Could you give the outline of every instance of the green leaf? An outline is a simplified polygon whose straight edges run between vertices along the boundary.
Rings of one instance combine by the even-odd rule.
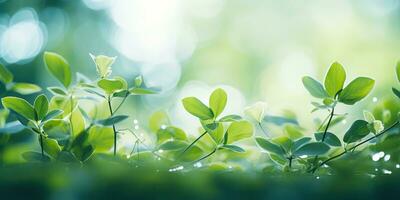
[[[134,81],[134,84],[136,88],[140,88],[142,85],[143,81],[143,77],[141,76],[137,76]]]
[[[371,132],[375,134],[379,133],[384,130],[384,126],[382,122],[383,121],[378,120],[374,120],[374,121],[368,124],[368,127]]]
[[[55,119],[47,121],[43,124],[43,128],[44,132],[49,136],[47,137],[58,140],[62,140],[67,139],[70,135],[70,129],[71,127],[69,122],[65,120],[61,119]]]
[[[168,151],[173,151],[183,149],[188,145],[187,142],[179,140],[169,140],[171,141],[167,141],[161,144],[158,148],[159,149],[165,150]]]
[[[59,153],[61,150],[61,148],[56,140],[48,138],[43,138],[43,148],[45,152],[53,158],[55,159],[57,158]]]
[[[152,94],[156,94],[157,92],[157,91],[152,89],[146,88],[132,88],[128,91],[132,94],[135,95],[141,95]]]
[[[400,60],[398,63],[397,61],[396,69],[396,73],[398,81],[400,81]]]
[[[308,76],[304,76],[302,80],[303,84],[308,91],[311,95],[317,98],[325,98],[329,96],[326,92],[324,88],[321,83],[312,78]]]
[[[392,88],[393,93],[399,98],[400,98],[400,91],[395,88]]]
[[[26,161],[31,162],[46,162],[50,161],[50,158],[46,155],[42,156],[42,154],[38,152],[28,151],[29,152],[24,152],[22,155],[22,156]]]
[[[346,73],[343,67],[340,63],[336,62],[334,62],[331,66],[326,76],[324,84],[326,89],[326,91],[331,97],[335,97],[335,96],[343,87],[344,83],[346,79]]]
[[[295,119],[286,117],[278,116],[277,116],[268,115],[263,118],[263,121],[267,123],[271,123],[275,125],[280,126],[287,124],[290,124],[299,125],[298,121]]]
[[[367,122],[363,120],[356,120],[351,126],[349,130],[345,133],[343,140],[346,143],[352,143],[357,141],[363,138],[369,134],[370,132],[370,130],[368,128],[368,122]]]
[[[90,54],[90,55],[94,62],[95,62],[97,71],[101,79],[106,78],[112,73],[112,71],[111,67],[114,62],[116,58],[117,57],[111,57],[103,55],[93,56],[95,55]]]
[[[369,123],[373,123],[375,121],[375,117],[374,116],[371,112],[365,110],[364,109],[363,114],[365,121],[367,121]]]
[[[213,112],[214,118],[218,117],[223,111],[226,105],[227,101],[227,95],[225,91],[223,89],[219,88],[215,90],[214,90],[211,95],[209,101],[209,105],[210,107]]]
[[[126,115],[115,115],[117,116],[113,116],[109,118],[102,120],[98,120],[97,123],[102,125],[105,126],[110,126],[121,122],[127,119],[128,118],[130,117]]]
[[[212,110],[202,103],[201,101],[194,97],[187,97],[182,100],[183,105],[187,112],[203,120],[211,119],[213,118],[213,114]]]
[[[263,149],[270,153],[271,153],[283,156],[285,155],[285,153],[284,149],[280,146],[270,141],[260,137],[256,137],[256,141],[259,146]]]
[[[219,143],[223,142],[224,136],[224,128],[222,124],[218,123],[216,123],[214,128],[213,126],[213,129],[208,129],[208,130],[206,129],[208,133],[217,144],[221,144]]]
[[[239,121],[237,122],[232,122],[227,130],[227,133],[225,134],[228,134],[227,144],[230,144],[237,141],[247,138],[251,137],[253,134],[253,128],[252,124],[246,121]]]
[[[297,140],[294,142],[292,150],[295,151],[302,146],[307,143],[311,141],[311,138],[309,137],[304,137],[302,138],[301,138]]]
[[[238,146],[234,145],[224,145],[220,148],[225,149],[235,152],[242,153],[246,151],[242,148]]]
[[[238,121],[242,120],[242,117],[238,115],[229,115],[225,116],[219,119],[218,121],[221,122],[231,122]]]
[[[27,102],[26,100],[16,97],[5,97],[3,98],[2,99],[2,103],[4,107],[15,112],[20,115],[26,119],[31,120],[36,120],[36,114],[34,109],[32,105]]]
[[[173,126],[169,126],[164,129],[158,129],[157,134],[157,143],[159,144],[171,139],[178,140],[187,140],[187,138],[186,133],[181,129]]]
[[[334,134],[330,132],[326,132],[325,138],[324,141],[325,143],[331,146],[335,146],[339,147],[341,146],[341,142],[339,138]],[[320,142],[321,141],[322,141],[323,136],[324,132],[319,132],[314,134],[316,140]]]
[[[47,115],[48,110],[49,106],[49,102],[47,98],[44,94],[37,96],[34,103],[34,108],[36,112],[38,119],[41,120]]]
[[[1,134],[2,133],[6,133],[10,134],[17,133],[23,130],[24,128],[25,130],[25,126],[18,121],[12,121],[14,122],[9,122],[4,125],[4,126],[0,128],[0,136]]]
[[[57,158],[57,160],[65,163],[72,163],[77,161],[77,160],[74,155],[70,152],[68,151],[64,151],[64,150],[60,152],[59,151]]]
[[[15,83],[11,88],[11,90],[18,93],[23,95],[27,95],[39,92],[41,91],[41,88],[38,86],[34,84],[26,83]]]
[[[63,112],[62,110],[53,110],[47,113],[47,115],[41,120],[44,122],[54,118],[64,113]]]
[[[345,104],[352,105],[361,100],[368,95],[373,88],[374,86],[375,81],[372,79],[364,77],[358,77],[346,86],[343,90],[339,95],[339,101]]]
[[[82,146],[76,147],[73,149],[73,153],[77,159],[81,161],[82,162],[84,162],[89,159],[94,152],[95,150],[93,146],[91,145],[87,145],[89,146]]]
[[[282,137],[277,137],[272,139],[271,141],[272,141],[277,144],[281,146],[285,151],[286,152],[292,151],[290,150],[292,149],[294,145],[294,141],[289,138],[290,137],[284,136],[280,136]]]
[[[107,151],[112,148],[114,139],[114,136],[113,129],[109,127],[93,126],[94,127],[90,128],[89,133],[88,142],[95,148],[96,152],[103,151]]]
[[[113,97],[119,97],[123,98],[129,96],[130,92],[127,90],[123,89],[123,90],[118,91],[114,93],[113,92]]]
[[[51,52],[45,52],[44,55],[44,61],[48,69],[54,77],[56,77],[66,88],[70,85],[72,80],[70,67],[67,61],[61,56],[55,53]]]
[[[305,155],[310,156],[315,156],[324,154],[328,152],[330,148],[328,145],[322,142],[311,142],[313,143],[309,143],[302,146],[294,152],[294,155],[297,156],[303,156]]]
[[[284,131],[289,137],[289,138],[293,139],[297,139],[303,136],[303,133],[301,131],[301,127],[300,127],[296,125],[290,124],[288,124],[284,126]]]
[[[67,92],[62,89],[63,88],[57,87],[48,87],[47,89],[54,95],[67,96]]]
[[[5,84],[7,84],[12,82],[14,77],[13,76],[13,75],[5,66],[0,63],[0,81]]]
[[[199,159],[204,154],[202,149],[196,145],[194,145],[189,149],[182,155],[181,153],[183,150],[179,152],[178,150],[177,155],[179,156],[179,160],[183,161],[184,162],[192,162]]]
[[[123,89],[124,85],[124,84],[121,80],[115,79],[102,79],[98,81],[97,84],[100,88],[104,90],[107,94],[111,94],[119,90]]]

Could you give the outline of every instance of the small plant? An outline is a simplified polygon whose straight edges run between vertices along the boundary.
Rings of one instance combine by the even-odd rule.
[[[346,76],[345,71],[341,64],[336,62],[331,65],[325,78],[324,86],[319,82],[312,78],[307,76],[303,78],[303,84],[310,94],[314,97],[322,100],[322,103],[312,102],[315,107],[312,112],[319,110],[326,110],[330,113],[321,124],[314,134],[314,141],[308,137],[301,137],[295,140],[288,137],[283,137],[268,139],[257,137],[256,141],[261,148],[269,152],[271,159],[288,170],[292,170],[292,165],[293,161],[297,161],[301,169],[314,173],[322,166],[335,159],[349,152],[353,151],[358,147],[378,137],[394,127],[399,123],[397,122],[386,129],[384,129],[382,121],[377,120],[369,111],[364,111],[364,116],[365,120],[356,120],[344,135],[342,141],[333,133],[328,129],[339,121],[344,119],[343,115],[337,115],[334,110],[339,102],[348,105],[353,105],[368,95],[374,86],[374,80],[366,77],[359,77],[350,82],[347,86],[344,87]],[[335,154],[339,148],[343,148],[343,153]],[[375,134],[371,138],[363,139],[371,133]],[[326,154],[331,151],[330,155]],[[396,89],[392,90],[396,93]]]
[[[14,82],[14,77],[12,73],[3,65],[0,62],[0,82],[4,85],[5,91],[10,91],[18,93],[22,95],[27,95],[39,92],[41,91],[41,87],[38,86],[38,85],[30,83]]]
[[[184,155],[189,150],[202,138],[207,135],[212,137],[212,149],[209,153],[197,160],[197,162],[207,158],[217,152],[218,150],[225,149],[235,152],[244,152],[245,150],[233,143],[252,136],[253,132],[253,128],[251,124],[243,119],[238,115],[229,115],[219,118],[220,114],[224,111],[227,101],[227,93],[222,89],[219,88],[213,91],[209,99],[209,106],[206,106],[205,104],[195,97],[187,97],[182,100],[183,105],[187,112],[198,118],[202,127],[203,131],[198,137],[183,150],[181,154]],[[224,127],[228,124],[227,128]]]
[[[6,96],[1,99],[4,109],[0,109],[0,154],[7,145],[10,135],[25,129],[36,134],[40,152],[30,151],[23,153],[21,157],[30,162],[44,162],[53,161],[65,163],[84,163],[92,158],[106,158],[112,150],[112,159],[138,166],[145,165],[161,161],[168,166],[193,166],[206,160],[209,167],[223,168],[225,162],[250,155],[243,144],[251,145],[251,140],[243,140],[253,138],[253,132],[259,131],[263,136],[255,136],[255,143],[269,154],[270,161],[264,169],[269,172],[284,171],[303,173],[327,173],[331,169],[326,167],[330,162],[363,146],[379,149],[379,137],[398,126],[400,120],[391,120],[393,115],[387,110],[381,108],[379,116],[376,111],[363,111],[364,119],[355,120],[344,134],[332,132],[332,127],[345,119],[347,114],[335,113],[337,105],[351,106],[364,99],[374,87],[375,81],[366,77],[358,77],[346,85],[346,73],[342,65],[336,62],[331,65],[322,84],[308,75],[302,80],[306,90],[319,101],[312,102],[313,108],[312,112],[327,111],[327,115],[312,132],[312,136],[302,127],[294,114],[287,111],[281,116],[266,114],[266,104],[260,101],[243,110],[253,124],[236,114],[223,115],[228,99],[227,93],[221,88],[215,89],[211,94],[207,105],[194,96],[182,99],[184,109],[199,120],[199,132],[188,134],[182,129],[173,125],[166,112],[161,111],[153,113],[149,120],[149,130],[154,133],[154,140],[146,141],[129,128],[120,128],[121,124],[130,117],[126,113],[119,114],[128,97],[135,95],[145,95],[158,93],[156,89],[145,86],[142,76],[138,76],[129,81],[119,76],[112,76],[112,67],[116,58],[103,55],[90,55],[96,68],[97,78],[93,81],[78,72],[74,77],[68,62],[60,55],[50,52],[44,52],[44,61],[47,69],[60,85],[47,88],[51,95],[41,94],[37,95],[34,101],[30,102],[18,96]],[[32,94],[41,91],[40,87],[33,84],[13,82],[13,74],[0,64],[0,80],[4,86],[6,93]],[[132,152],[118,151],[117,137],[121,133],[131,133],[135,139]],[[273,138],[274,130],[269,129],[269,123],[282,130],[283,134]],[[400,63],[396,67],[397,78],[400,82]],[[393,93],[400,98],[400,90],[392,88]],[[87,102],[94,106],[85,108]],[[175,172],[180,167],[169,169]]]

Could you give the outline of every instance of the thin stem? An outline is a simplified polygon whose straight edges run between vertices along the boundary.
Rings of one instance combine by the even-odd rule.
[[[321,141],[324,142],[324,141],[326,137],[327,132],[328,130],[333,117],[334,116],[335,106],[332,107],[332,108],[328,122],[325,128],[323,136]]]
[[[270,136],[269,135],[262,125],[261,122],[258,122],[258,124],[262,131],[266,136]]]
[[[292,156],[290,157],[289,157],[288,161],[289,159],[289,168],[293,167],[292,166],[292,162],[293,158]]]
[[[43,136],[44,135],[40,134],[39,139],[41,151],[42,159],[44,160],[45,155],[44,154],[44,147],[43,140]]]
[[[70,109],[70,114],[69,119],[71,131],[71,135],[74,135],[74,127],[72,122],[73,118],[73,98],[71,93],[70,99],[71,103],[69,104],[71,104]],[[69,139],[72,140],[72,138]]]
[[[125,95],[123,99],[114,111],[113,113],[115,113],[121,108],[123,104],[126,100],[129,94],[128,92],[127,95]]]
[[[201,161],[209,157],[214,154],[217,150],[217,149],[216,147],[213,151],[199,159],[193,162],[194,163],[200,162]]]
[[[336,106],[333,106],[331,111],[329,117],[327,124],[325,128],[321,142],[324,142],[327,133],[332,120],[334,115],[335,107]],[[315,155],[314,164],[315,165],[317,165],[318,158],[318,154],[316,157]]]
[[[190,145],[186,147],[182,153],[181,153],[179,157],[183,156],[186,152],[188,150],[198,141],[205,135],[207,134],[207,131],[206,131],[203,133],[190,144]]]
[[[166,158],[161,155],[157,153],[156,152],[155,150],[151,150],[151,148],[147,145],[144,143],[144,141],[139,138],[132,130],[128,129],[122,129],[117,132],[123,131],[127,131],[134,135],[134,136],[137,140],[140,143],[148,150],[150,151],[155,155],[161,158],[166,159]],[[138,152],[139,154],[139,144],[137,147]]]
[[[116,156],[117,142],[117,133],[116,128],[114,123],[112,126],[113,127],[114,139],[114,145],[113,152],[114,156]],[[109,97],[108,96],[107,101],[108,105],[110,114],[110,116],[113,116],[113,112],[111,102],[111,98]]]
[[[393,124],[389,127],[384,130],[378,134],[375,135],[363,141],[348,149],[346,149],[342,152],[339,154],[327,159],[327,160],[324,161],[312,170],[313,173],[319,168],[324,165],[331,161],[340,157],[349,152],[354,150],[358,147],[376,138],[377,138],[398,125],[399,125],[399,121],[397,121],[397,122]]]
[[[330,115],[329,113],[325,118],[321,124],[318,128],[317,131],[320,131],[323,127],[327,120],[329,119]]]

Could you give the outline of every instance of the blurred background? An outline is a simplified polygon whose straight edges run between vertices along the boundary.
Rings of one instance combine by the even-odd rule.
[[[374,91],[364,102],[355,106],[354,110],[364,109],[365,105],[379,103],[381,96],[390,95],[390,86],[395,84],[394,66],[400,57],[400,0],[315,1],[311,3],[308,1],[212,0],[51,0],[0,0],[0,60],[13,72],[19,81],[35,82],[44,87],[57,83],[44,68],[42,57],[43,51],[54,51],[64,56],[70,63],[74,71],[78,71],[92,78],[96,77],[95,67],[88,53],[109,55],[118,57],[113,67],[113,75],[121,75],[132,81],[136,75],[142,74],[147,86],[162,88],[161,94],[133,100],[125,106],[141,119],[146,120],[149,114],[158,110],[168,110],[175,124],[190,132],[197,129],[198,121],[183,110],[179,100],[187,96],[197,96],[206,101],[212,89],[218,86],[226,89],[229,95],[226,113],[242,113],[244,107],[258,101],[265,101],[268,105],[268,113],[278,114],[287,109],[295,113],[300,119],[300,123],[306,127],[312,127],[312,118],[326,115],[326,113],[311,114],[311,98],[300,82],[303,75],[310,75],[322,81],[331,62],[338,61],[345,66],[348,76],[348,82],[357,76],[368,76],[376,79],[377,83]],[[353,112],[347,107],[341,106],[339,112]]]

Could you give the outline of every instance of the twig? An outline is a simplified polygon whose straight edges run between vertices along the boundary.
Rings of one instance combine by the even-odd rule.
[[[198,141],[205,135],[207,134],[207,131],[203,131],[205,132],[203,133],[197,138],[188,146],[184,149],[184,150],[179,156],[179,157],[183,156],[186,152],[188,150]]]
[[[342,152],[339,154],[327,159],[327,160],[324,161],[312,170],[312,173],[314,173],[317,169],[331,161],[342,156],[350,151],[352,151],[358,147],[380,136],[384,134],[385,133],[400,124],[398,120],[397,122],[393,124],[389,127],[384,130],[378,134],[375,135],[363,141],[348,149],[346,149]]]

